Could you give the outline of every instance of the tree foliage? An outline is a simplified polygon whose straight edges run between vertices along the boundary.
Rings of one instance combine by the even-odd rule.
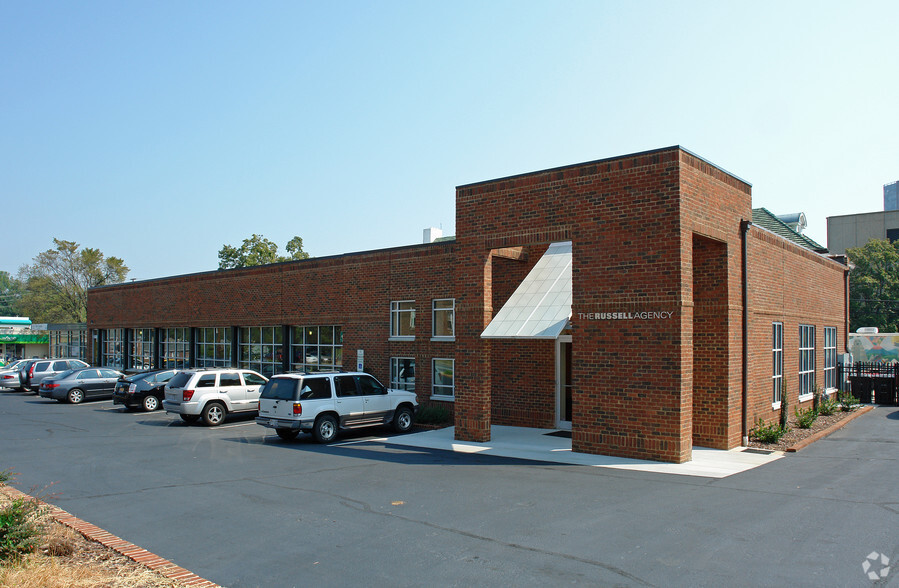
[[[0,316],[18,316],[18,304],[21,293],[21,283],[5,271],[0,271]]]
[[[892,243],[887,240],[871,240],[863,247],[847,249],[847,255],[854,266],[850,275],[850,327],[853,331],[860,327],[878,327],[881,332],[899,332],[899,243]]]
[[[261,265],[309,258],[309,254],[303,251],[303,239],[297,236],[293,237],[286,245],[287,256],[278,255],[278,245],[260,235],[254,234],[250,237],[245,239],[238,248],[225,243],[218,253],[219,261],[219,269],[228,269]]]
[[[97,249],[80,247],[77,243],[53,238],[55,248],[42,252],[35,257],[32,264],[23,266],[19,274],[23,291],[19,303],[19,311],[38,323],[61,322],[86,322],[87,290],[97,286],[122,282],[130,271],[121,258],[107,257]]]

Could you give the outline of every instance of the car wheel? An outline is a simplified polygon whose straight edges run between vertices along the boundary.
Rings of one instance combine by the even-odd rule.
[[[157,410],[160,406],[159,399],[152,395],[149,395],[144,398],[142,402],[142,406],[145,411],[150,412]]]
[[[184,422],[189,423],[194,423],[198,421],[199,419],[199,415],[181,414],[179,415]]]
[[[224,406],[217,402],[211,402],[205,406],[202,413],[203,422],[208,426],[218,426],[223,422],[226,414],[226,410]]]
[[[412,429],[413,423],[413,414],[410,408],[404,406],[397,409],[395,413],[392,425],[395,432],[400,433],[405,433]]]
[[[315,440],[319,443],[328,443],[332,441],[337,437],[338,427],[336,419],[330,415],[323,415],[318,417],[314,425],[313,432]]]
[[[84,399],[84,393],[81,389],[75,388],[68,392],[67,397],[68,402],[72,404],[77,404],[81,403]]]
[[[280,428],[275,430],[277,434],[281,439],[289,441],[296,439],[300,431],[289,429],[284,428]]]

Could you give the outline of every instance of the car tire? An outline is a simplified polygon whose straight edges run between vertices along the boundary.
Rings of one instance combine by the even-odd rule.
[[[316,420],[313,429],[313,436],[318,443],[328,443],[332,441],[336,438],[338,430],[337,420],[331,415],[321,415]]]
[[[185,422],[191,424],[196,422],[200,419],[199,415],[181,414],[180,413],[180,418]]]
[[[204,408],[202,412],[202,419],[207,426],[219,426],[224,420],[227,413],[225,406],[218,402],[209,402]]]
[[[151,412],[160,409],[160,403],[158,398],[151,394],[144,397],[142,404],[143,410],[147,412]]]
[[[298,430],[289,429],[285,428],[280,428],[276,429],[277,436],[283,440],[289,441],[293,440],[297,438],[299,434]]]
[[[406,433],[412,429],[413,423],[413,414],[411,409],[405,406],[399,408],[395,411],[392,426],[393,430],[397,433]]]
[[[68,392],[67,397],[67,401],[71,404],[77,404],[81,403],[84,399],[84,393],[81,389],[77,388],[73,388]]]

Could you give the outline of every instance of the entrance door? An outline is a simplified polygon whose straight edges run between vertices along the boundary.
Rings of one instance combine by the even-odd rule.
[[[558,428],[570,430],[572,418],[571,396],[572,392],[571,378],[572,370],[572,337],[568,335],[562,335],[556,341],[556,423]]]

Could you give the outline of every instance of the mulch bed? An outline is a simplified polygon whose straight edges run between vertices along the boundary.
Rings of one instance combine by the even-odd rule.
[[[871,409],[872,406],[851,411],[839,411],[829,416],[819,416],[810,429],[801,429],[796,424],[796,416],[791,416],[788,420],[789,431],[782,437],[778,443],[762,443],[751,438],[749,442],[750,447],[779,451],[794,451],[805,446],[808,439],[819,435],[823,437],[841,428],[850,420]]]

